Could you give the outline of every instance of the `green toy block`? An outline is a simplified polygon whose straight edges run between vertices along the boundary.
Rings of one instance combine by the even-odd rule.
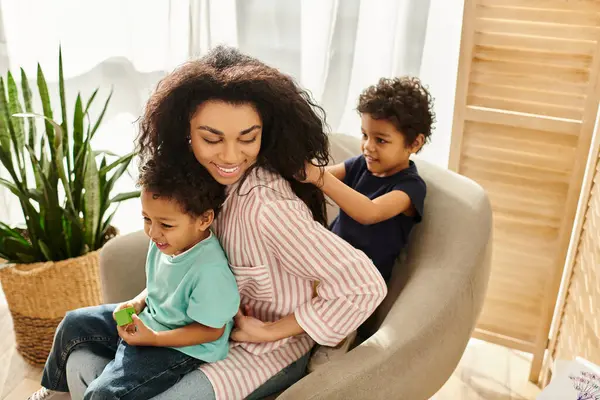
[[[115,313],[115,318],[118,326],[123,326],[129,324],[133,322],[133,320],[130,316],[136,313],[134,308],[133,307],[129,307],[124,309],[120,310]]]

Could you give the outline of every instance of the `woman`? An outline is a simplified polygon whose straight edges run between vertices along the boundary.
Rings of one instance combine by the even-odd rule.
[[[386,295],[386,286],[378,271],[366,256],[326,229],[325,198],[314,185],[299,183],[293,176],[303,173],[305,162],[312,161],[324,166],[329,157],[327,136],[324,132],[324,123],[314,110],[319,110],[306,92],[300,90],[291,78],[233,49],[218,47],[201,59],[183,65],[161,81],[148,103],[142,122],[138,144],[141,157],[175,168],[185,168],[186,159],[193,156],[220,183],[227,186],[227,198],[214,227],[215,232],[226,252],[240,291],[242,309],[236,317],[229,356],[224,360],[203,366],[157,397],[161,399],[195,398],[225,400],[262,397],[283,390],[304,376],[309,353],[315,342],[333,347],[360,325],[377,307]],[[74,396],[102,367],[104,360],[81,349],[71,355],[68,365],[69,385]],[[319,282],[315,297],[312,290],[314,282]]]

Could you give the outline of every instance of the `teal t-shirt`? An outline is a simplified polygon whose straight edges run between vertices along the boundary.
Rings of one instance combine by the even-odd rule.
[[[233,318],[239,309],[240,299],[235,278],[229,267],[226,256],[217,238],[212,233],[209,237],[180,255],[171,256],[161,253],[153,242],[151,242],[146,263],[147,285],[148,293],[145,308],[139,317],[149,328],[158,331],[172,330],[196,322],[209,327],[218,328],[225,326],[224,334],[216,341],[190,346],[175,348],[192,357],[208,362],[214,362],[227,357],[229,336],[233,326]]]

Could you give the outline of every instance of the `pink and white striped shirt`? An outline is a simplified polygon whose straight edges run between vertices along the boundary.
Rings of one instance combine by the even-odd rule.
[[[215,363],[205,364],[200,367],[212,383],[217,400],[243,399],[275,374],[307,353],[316,342],[323,345],[335,346],[367,319],[386,296],[387,290],[384,280],[369,258],[313,220],[310,210],[293,192],[288,182],[280,176],[263,169],[255,169],[243,183],[238,195],[237,184],[231,187],[214,229],[227,255],[239,288],[242,304],[248,304],[253,310],[256,317],[263,321],[275,321],[293,313],[306,334],[268,343],[231,343],[228,358]],[[313,298],[313,281],[319,281],[317,296]]]

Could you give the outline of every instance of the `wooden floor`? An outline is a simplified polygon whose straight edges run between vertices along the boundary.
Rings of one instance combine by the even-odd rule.
[[[539,392],[538,388],[527,381],[530,363],[530,359],[522,353],[503,347],[472,339],[457,369],[447,383],[432,400],[533,400]],[[0,289],[0,400],[24,400],[33,392],[38,389],[42,370],[30,366],[19,356],[15,349],[12,327],[12,321],[3,295]]]
[[[472,338],[457,368],[451,377],[441,390],[430,400],[534,400],[541,391],[537,386],[528,381],[531,360],[530,355],[514,350],[474,339]]]

